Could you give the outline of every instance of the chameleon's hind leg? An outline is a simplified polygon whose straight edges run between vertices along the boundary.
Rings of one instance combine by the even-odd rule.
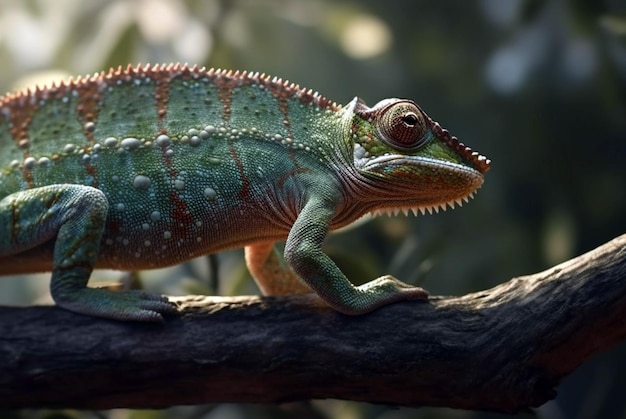
[[[14,193],[4,198],[0,202],[0,257],[16,255],[49,243],[54,242],[51,286],[51,294],[58,306],[79,313],[118,320],[163,321],[162,314],[176,312],[175,307],[164,297],[139,291],[131,291],[116,293],[102,289],[87,288],[87,283],[98,256],[108,210],[108,202],[101,190],[87,186],[68,184],[61,184],[41,187]]]

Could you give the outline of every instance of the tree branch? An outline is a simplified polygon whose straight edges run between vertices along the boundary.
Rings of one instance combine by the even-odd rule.
[[[313,296],[265,297],[185,297],[177,299],[182,316],[168,319],[164,325],[122,323],[81,316],[54,307],[0,308],[0,407],[152,408],[211,402],[278,402],[331,398],[410,406],[439,406],[512,412],[541,404],[554,397],[558,381],[593,354],[617,344],[626,333],[626,234],[586,254],[538,274],[514,279],[489,290],[458,297],[434,297],[428,302],[395,303],[365,316],[351,317],[335,313]]]

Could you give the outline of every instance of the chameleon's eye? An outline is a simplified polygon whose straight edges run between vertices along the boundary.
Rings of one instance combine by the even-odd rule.
[[[384,141],[394,148],[407,150],[416,148],[424,144],[427,138],[426,134],[427,130],[426,125],[426,121],[422,112],[414,103],[407,101],[392,103],[387,108],[382,110],[378,120],[378,131]]]

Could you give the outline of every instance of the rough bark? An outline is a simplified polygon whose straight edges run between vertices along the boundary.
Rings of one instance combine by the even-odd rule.
[[[122,323],[81,316],[54,307],[0,308],[0,407],[152,408],[212,402],[245,402],[268,403],[331,398],[410,406],[439,406],[512,412],[541,404],[554,397],[559,380],[593,354],[617,344],[626,334],[626,234],[590,252],[539,274],[513,279],[489,290],[458,297],[434,297],[428,302],[396,303],[365,316],[351,317],[336,313],[311,296],[271,297],[186,297],[177,299],[182,315],[167,320],[164,325]]]

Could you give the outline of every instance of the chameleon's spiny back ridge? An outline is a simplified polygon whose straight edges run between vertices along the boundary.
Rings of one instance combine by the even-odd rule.
[[[52,85],[10,93],[0,99],[0,117],[6,120],[10,136],[20,149],[25,151],[25,158],[28,157],[29,139],[31,135],[30,122],[40,106],[49,100],[60,100],[69,101],[71,96],[78,99],[76,114],[83,128],[83,133],[92,145],[96,143],[93,134],[100,110],[100,102],[104,93],[120,84],[134,82],[138,84],[147,79],[157,83],[153,97],[160,128],[158,133],[167,134],[165,123],[168,115],[169,93],[170,83],[175,79],[208,81],[219,87],[219,98],[223,107],[222,115],[223,121],[227,124],[231,115],[230,102],[233,89],[247,85],[256,84],[268,90],[276,99],[283,114],[288,122],[287,100],[296,99],[305,104],[329,110],[339,110],[341,106],[310,89],[306,89],[282,79],[255,72],[200,68],[196,66],[190,67],[186,64],[165,64],[152,66],[148,65],[113,69],[90,76],[82,77]]]
[[[140,65],[135,67],[128,65],[125,69],[121,66],[89,76],[72,78],[67,82],[52,83],[51,86],[36,86],[33,91],[29,88],[20,91],[9,93],[0,98],[0,108],[22,108],[35,105],[40,101],[64,96],[73,90],[80,92],[92,90],[97,86],[101,88],[114,85],[119,81],[130,81],[136,77],[149,77],[164,85],[172,79],[178,77],[197,79],[205,77],[226,88],[231,88],[251,84],[258,84],[264,86],[278,98],[288,99],[295,97],[304,103],[317,105],[322,108],[338,110],[341,106],[310,89],[305,89],[296,84],[280,78],[267,75],[265,73],[227,70],[194,66],[177,64]],[[166,97],[160,99],[165,102]],[[86,106],[84,111],[90,110]]]

